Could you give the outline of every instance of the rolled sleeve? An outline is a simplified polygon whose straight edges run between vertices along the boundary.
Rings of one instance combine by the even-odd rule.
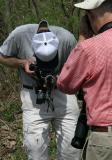
[[[17,51],[18,49],[16,41],[14,36],[12,32],[4,42],[2,46],[0,46],[0,54],[7,56],[12,56],[16,57],[17,55]]]

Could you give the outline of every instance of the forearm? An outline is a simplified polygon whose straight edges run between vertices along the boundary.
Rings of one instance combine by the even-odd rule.
[[[24,65],[26,61],[27,60],[24,60],[12,57],[8,57],[6,56],[0,55],[0,63],[7,66],[14,68],[19,68],[20,66],[24,66]]]

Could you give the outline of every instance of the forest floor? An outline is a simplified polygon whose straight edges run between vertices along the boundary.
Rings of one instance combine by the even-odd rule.
[[[10,113],[5,107],[5,111],[1,106],[0,108],[0,160],[27,160],[27,157],[23,148],[22,142],[23,138],[22,131],[22,115],[20,110],[20,108],[18,112],[13,110],[15,109],[14,108],[10,110]],[[51,127],[50,132],[50,139],[49,150],[50,160],[55,160],[55,153],[56,149],[55,140],[55,135]]]

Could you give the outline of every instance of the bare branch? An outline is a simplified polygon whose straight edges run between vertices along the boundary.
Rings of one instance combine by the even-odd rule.
[[[69,18],[69,15],[66,9],[66,7],[63,0],[61,0],[61,7],[65,16],[68,18]]]
[[[38,2],[36,0],[32,0],[33,6],[34,6],[37,18],[39,19],[40,16],[38,7],[36,2]]]
[[[28,0],[28,8],[31,8],[31,0]]]

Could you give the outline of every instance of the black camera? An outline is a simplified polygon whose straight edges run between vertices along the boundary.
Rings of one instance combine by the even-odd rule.
[[[89,126],[87,124],[86,109],[86,105],[84,99],[83,102],[82,108],[80,112],[80,115],[79,115],[76,127],[75,134],[72,140],[71,144],[74,148],[81,149],[82,149],[86,141],[87,136],[89,128]],[[81,96],[82,98],[82,95]]]
[[[36,91],[37,97],[36,102],[37,104],[41,104],[47,102],[49,106],[51,103],[52,105],[53,98],[52,100],[51,93],[54,88],[55,88],[56,84],[56,80],[53,70],[45,68],[44,69],[37,66],[39,65],[36,64],[31,64],[29,69],[35,72],[32,77],[32,78],[36,80],[35,93]]]

